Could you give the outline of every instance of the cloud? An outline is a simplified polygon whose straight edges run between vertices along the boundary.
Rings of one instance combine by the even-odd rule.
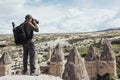
[[[24,0],[10,0],[12,1],[8,0],[3,0],[5,1],[0,1],[0,7],[1,13],[0,11],[1,15],[0,16],[3,16],[17,13],[18,10],[20,10],[24,3]]]
[[[106,23],[106,26],[113,28],[113,27],[116,28],[120,28],[120,18],[115,18],[117,19],[114,19]]]
[[[68,7],[64,5],[65,3],[63,4],[63,2],[57,2],[57,4],[51,3],[53,2],[48,3],[43,0],[34,0],[32,3],[32,0],[14,0],[8,1],[10,0],[6,0],[4,1],[0,1],[0,6],[3,6],[1,7],[0,8],[1,12],[0,17],[0,34],[7,33],[12,33],[12,29],[11,22],[14,21],[18,26],[22,21],[23,23],[25,15],[29,13],[30,14],[35,18],[39,20],[40,24],[39,23],[40,33],[49,33],[66,32],[80,32],[93,31],[107,28],[111,28],[115,26],[115,27],[119,27],[119,23],[120,19],[118,16],[119,11],[114,9],[93,8],[91,6],[90,8],[86,7],[81,9],[79,6],[74,6]],[[92,4],[94,3],[89,1],[91,5]],[[75,4],[75,2],[79,2],[77,0],[73,3]],[[71,1],[73,2],[74,1],[70,0]],[[65,6],[63,8],[63,5]],[[48,4],[45,4],[46,3]]]
[[[93,31],[107,28],[111,27],[115,27],[113,26],[107,26],[106,23],[110,22],[115,16],[116,18],[116,14],[119,12],[113,10],[103,9],[95,10],[97,9],[89,9],[81,10],[76,8],[73,8],[66,10],[63,15],[65,15],[61,18],[58,18],[58,20],[52,20],[54,21],[49,23],[53,23],[48,25],[47,26],[49,31],[51,28],[50,26],[49,28],[49,25],[53,25],[52,27],[53,29],[53,27],[57,27],[58,30],[56,31],[61,32],[80,32]]]
[[[107,26],[106,23],[110,22],[115,16],[116,18],[116,14],[119,12],[113,10],[103,9],[96,10],[95,8],[95,10],[91,9],[90,11],[90,9],[82,10],[75,8],[70,8],[72,9],[68,9],[64,11],[61,11],[57,10],[59,11],[55,10],[59,13],[59,15],[57,18],[58,13],[57,15],[52,14],[54,15],[52,17],[48,16],[48,18],[44,19],[42,26],[43,26],[42,29],[43,30],[45,30],[47,32],[80,32],[93,31],[103,29],[106,27],[108,28],[111,27],[115,27],[113,26]]]

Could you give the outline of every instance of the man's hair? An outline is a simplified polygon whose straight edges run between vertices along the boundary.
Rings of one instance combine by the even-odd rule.
[[[25,17],[25,19],[31,19],[33,17],[29,14],[28,13]]]

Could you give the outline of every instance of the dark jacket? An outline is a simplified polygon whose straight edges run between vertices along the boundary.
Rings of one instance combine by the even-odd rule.
[[[33,31],[38,32],[39,32],[39,31],[38,27],[36,23],[34,24],[33,24],[29,22],[25,22],[24,27],[27,35],[29,39],[28,42],[31,42],[33,37]]]

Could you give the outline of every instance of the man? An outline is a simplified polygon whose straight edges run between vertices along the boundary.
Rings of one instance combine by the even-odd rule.
[[[33,31],[38,32],[39,32],[39,30],[36,22],[32,17],[32,16],[28,14],[28,15],[25,16],[25,20],[24,25],[25,31],[28,39],[27,42],[26,41],[23,45],[23,53],[24,51],[23,56],[23,74],[26,75],[28,74],[27,70],[27,66],[28,62],[27,63],[28,58],[28,54],[29,56],[30,60],[29,58],[30,66],[30,75],[38,75],[36,74],[35,59],[35,55],[36,57],[35,52],[35,47],[33,42],[32,41],[33,35]]]

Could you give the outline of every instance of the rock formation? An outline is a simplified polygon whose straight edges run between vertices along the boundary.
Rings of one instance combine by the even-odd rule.
[[[63,80],[89,80],[89,79],[85,66],[83,61],[81,57],[79,52],[78,51],[76,47],[73,47],[73,48],[70,53],[68,57],[67,62],[65,65],[65,69],[63,74],[62,77]]]
[[[85,63],[86,69],[90,78],[90,80],[96,80],[97,78],[97,61],[96,63],[97,58],[97,54],[96,54],[94,49],[92,45],[91,45],[88,50],[88,54],[87,52],[85,59]]]
[[[112,49],[111,43],[107,40],[105,42],[104,40],[103,48],[103,52],[101,54],[100,58],[96,58],[97,56],[95,54],[93,47],[90,47],[88,51],[88,53],[85,58],[85,64],[88,74],[90,78],[90,80],[96,80],[97,79],[97,75],[103,76],[104,75],[108,73],[113,75],[116,76],[116,63],[115,54]]]
[[[107,40],[106,40],[103,46],[103,53],[102,51],[101,55],[98,66],[99,73],[98,71],[99,75],[103,76],[101,75],[103,75],[107,73],[109,73],[115,76],[116,76],[116,60],[114,51],[112,49],[111,43]]]
[[[88,61],[93,61],[97,59],[97,55],[92,45],[91,44],[86,55],[85,60]]]
[[[5,52],[6,53],[3,53],[2,57],[0,59],[0,76],[10,75],[11,73],[11,65],[10,65],[12,61],[11,60],[11,56],[10,58],[9,53]]]
[[[64,66],[63,60],[64,62],[64,57],[61,45],[59,43],[55,48],[50,60],[50,64],[49,73],[50,75],[59,76],[61,77],[63,72],[63,67],[64,69],[63,65]]]
[[[101,54],[101,58],[99,58],[103,61],[107,61],[106,60],[112,61],[115,60],[115,54],[112,49],[111,43],[107,40],[106,40],[103,46],[103,52]]]

